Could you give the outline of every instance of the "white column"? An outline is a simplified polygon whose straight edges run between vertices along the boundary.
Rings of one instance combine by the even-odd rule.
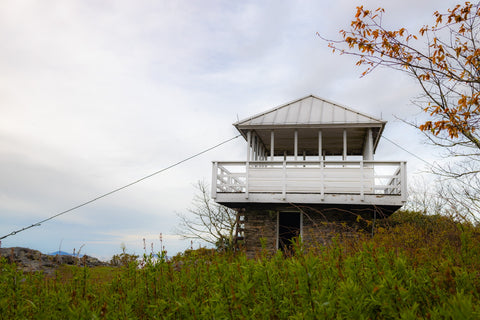
[[[260,160],[261,148],[261,146],[259,140],[258,135],[256,135],[256,161]]]
[[[406,162],[401,162],[401,195],[402,201],[406,201],[407,197],[407,177],[406,166]]]
[[[251,160],[251,131],[249,131],[251,130],[247,131],[247,162]]]
[[[257,135],[258,141],[258,160],[264,160],[262,159],[263,153],[263,144],[262,146],[261,141]]]
[[[366,144],[366,148],[364,156],[365,161],[366,160],[373,160],[373,140],[372,131],[370,127],[368,130],[366,140],[367,138]]]
[[[213,162],[212,173],[212,182],[211,195],[212,199],[215,199],[217,195],[217,184],[218,166],[218,162]]]
[[[298,152],[298,130],[295,129],[294,134],[294,158],[295,162],[297,160]]]
[[[255,134],[253,137],[253,161],[256,161],[257,159],[258,148],[257,141],[257,137]]]
[[[345,161],[347,157],[347,131],[345,128],[343,131],[343,153],[342,160],[344,160]]]
[[[255,147],[256,152],[255,153],[255,161],[258,161],[260,157],[260,145],[258,135],[255,135],[255,141],[256,149]]]
[[[284,161],[283,164],[283,173],[282,190],[282,197],[284,201],[286,198],[286,186],[287,180],[286,165],[286,161]]]
[[[318,150],[319,160],[322,161],[322,132],[320,129],[318,132]]]
[[[271,138],[270,149],[271,147],[270,151],[271,161],[274,161],[274,130],[271,130]]]
[[[260,136],[257,136],[258,146],[258,160],[262,160],[263,147],[261,143],[261,141],[259,137]]]

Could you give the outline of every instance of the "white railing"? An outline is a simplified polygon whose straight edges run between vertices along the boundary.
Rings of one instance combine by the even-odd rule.
[[[216,198],[217,193],[244,193],[247,198],[250,193],[279,193],[284,195],[288,193],[296,193],[319,194],[347,194],[358,194],[362,196],[366,194],[381,195],[397,195],[406,198],[406,163],[389,161],[252,161],[248,162],[213,162],[212,187],[212,197]]]

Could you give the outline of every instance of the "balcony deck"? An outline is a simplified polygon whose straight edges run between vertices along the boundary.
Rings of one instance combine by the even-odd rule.
[[[402,206],[406,199],[406,162],[378,161],[250,161],[248,162],[213,162],[212,189],[212,197],[216,202],[232,207],[255,203],[300,204],[321,205],[326,204],[357,205]]]

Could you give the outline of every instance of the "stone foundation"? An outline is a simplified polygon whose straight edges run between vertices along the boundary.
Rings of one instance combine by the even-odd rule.
[[[278,235],[277,231],[278,225],[277,219],[279,211],[290,212],[294,210],[302,212],[302,225],[301,229],[304,246],[308,249],[312,247],[329,245],[334,237],[345,238],[350,238],[355,236],[361,230],[367,233],[371,233],[372,223],[372,211],[364,211],[363,207],[360,209],[328,208],[320,208],[296,207],[292,209],[281,208],[277,210],[257,209],[244,209],[244,237],[243,246],[249,258],[253,258],[262,253],[272,254],[277,250]],[[380,212],[376,217],[381,218]]]
[[[277,247],[277,212],[269,210],[248,210],[245,212],[244,225],[244,243],[243,245],[248,257],[252,258],[259,254],[264,250],[271,253],[275,251]]]

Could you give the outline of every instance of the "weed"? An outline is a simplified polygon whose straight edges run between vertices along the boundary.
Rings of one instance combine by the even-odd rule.
[[[90,319],[278,319],[351,318],[355,319],[438,318],[472,319],[480,317],[480,240],[478,228],[436,218],[417,217],[410,215],[406,221],[379,225],[373,238],[363,235],[355,237],[356,243],[335,239],[330,246],[318,246],[306,249],[300,240],[293,245],[293,253],[287,256],[280,251],[273,255],[262,254],[255,259],[247,259],[244,253],[222,254],[208,249],[190,250],[166,260],[166,252],[145,254],[140,265],[125,255],[119,257],[120,267],[103,267],[65,266],[58,269],[55,277],[47,277],[40,273],[34,274],[23,273],[4,258],[0,259],[0,319],[38,319],[49,318]]]

